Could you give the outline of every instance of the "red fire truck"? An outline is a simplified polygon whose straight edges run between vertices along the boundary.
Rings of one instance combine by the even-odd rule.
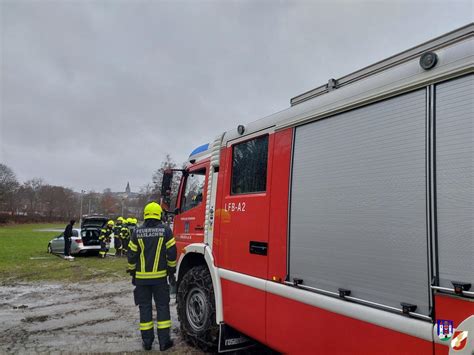
[[[178,279],[178,311],[183,337],[204,349],[230,350],[248,345],[247,336],[283,353],[354,354],[472,354],[474,344],[474,175],[474,23],[464,27],[410,49],[291,99],[290,108],[218,135],[213,142],[193,150],[182,174],[174,220],[174,233],[179,252]],[[162,192],[170,191],[171,171],[164,175]]]

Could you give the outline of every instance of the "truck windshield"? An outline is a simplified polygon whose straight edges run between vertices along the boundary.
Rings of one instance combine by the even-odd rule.
[[[205,175],[206,169],[195,171],[189,174],[186,178],[184,194],[183,194],[181,202],[181,211],[183,212],[191,209],[198,206],[202,203],[203,197],[203,192],[205,180]]]

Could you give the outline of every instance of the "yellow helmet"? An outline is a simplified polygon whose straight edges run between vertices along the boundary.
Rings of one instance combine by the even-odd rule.
[[[152,202],[148,204],[147,204],[144,209],[144,218],[145,220],[150,219],[156,219],[161,220],[162,210],[161,206],[157,203],[156,202]]]
[[[133,218],[133,223],[136,224],[138,223],[138,219],[137,218]]]
[[[114,221],[113,220],[109,220],[107,223],[108,226],[114,226]]]
[[[126,219],[127,224],[133,224],[133,218],[130,217]]]
[[[117,218],[117,222],[118,221],[124,222],[124,218],[121,216]]]

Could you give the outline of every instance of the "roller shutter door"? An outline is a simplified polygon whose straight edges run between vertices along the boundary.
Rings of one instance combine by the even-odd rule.
[[[426,111],[425,90],[420,90],[296,128],[292,176],[291,199],[289,272],[290,279],[301,278],[305,285],[334,292],[341,288],[350,289],[354,297],[398,308],[401,302],[417,304],[417,313],[429,315],[429,286],[426,217],[426,137]]]
[[[460,281],[469,282],[474,286],[474,177],[473,173],[474,150],[473,146],[474,136],[474,76],[470,75],[438,85],[436,89],[436,167],[438,250],[440,286],[453,288],[451,281]]]

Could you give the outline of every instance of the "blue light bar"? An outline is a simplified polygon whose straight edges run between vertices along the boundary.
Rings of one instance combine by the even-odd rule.
[[[205,144],[203,145],[202,145],[196,148],[191,152],[190,156],[192,156],[205,151],[208,150],[209,144]]]

